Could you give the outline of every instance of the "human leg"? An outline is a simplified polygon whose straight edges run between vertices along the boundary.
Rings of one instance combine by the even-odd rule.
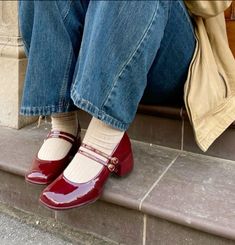
[[[38,115],[48,115],[75,110],[74,105],[70,97],[70,89],[82,37],[85,14],[89,1],[82,0],[80,1],[24,1],[20,0],[19,9],[20,29],[25,45],[28,57],[28,64],[26,73],[24,89],[20,113],[27,116]]]
[[[93,118],[89,126],[83,142],[101,150],[107,154],[111,154],[113,150],[123,137],[124,131],[112,128],[104,123],[112,124],[119,121],[110,116],[111,110],[120,118],[123,111],[126,121],[127,115],[126,108],[128,108],[133,116],[136,109],[132,105],[138,102],[141,98],[147,77],[147,72],[159,46],[167,20],[169,9],[169,3],[161,3],[161,1],[142,1],[138,2],[132,1],[94,1],[90,3],[86,16],[85,29],[77,67],[75,72],[74,81],[72,88],[72,98],[77,106],[90,112],[92,111],[98,119],[104,120],[105,123]],[[86,182],[99,173],[102,166],[98,163],[79,154],[78,153],[64,173],[67,178],[75,182]],[[158,29],[159,35],[154,35],[154,28]],[[120,102],[125,104],[120,111]]]
[[[93,119],[86,133],[85,140],[91,136],[90,131],[97,133],[93,126],[94,120],[101,120],[103,124],[99,125],[99,129],[104,127],[103,132],[108,130],[106,125],[113,127],[114,133],[123,136],[113,144],[107,158],[104,149],[101,154],[96,148],[100,148],[100,144],[91,139],[88,144],[83,144],[74,158],[62,175],[43,191],[40,200],[49,207],[59,209],[69,208],[84,205],[85,203],[93,201],[100,196],[104,184],[113,168],[112,165],[117,164],[113,171],[121,172],[126,174],[131,170],[133,161],[129,141],[123,132],[128,126],[134,115],[146,85],[147,79],[147,73],[150,68],[161,42],[168,17],[170,2],[165,1],[91,1],[87,13],[83,38],[78,61],[75,71],[74,82],[72,88],[72,98],[76,106],[92,114],[96,119]],[[104,138],[104,135],[98,137],[101,141],[103,136],[105,143],[110,142],[111,137]],[[116,151],[122,152],[122,155],[116,155]],[[101,163],[102,159],[106,159],[105,164]],[[126,165],[123,169],[123,161]],[[108,168],[111,164],[111,170]],[[72,193],[68,190],[73,190]]]
[[[21,114],[26,115],[52,115],[52,130],[49,138],[46,139],[34,161],[32,168],[28,174],[27,179],[33,181],[37,174],[37,182],[40,182],[38,175],[39,167],[43,161],[45,167],[50,162],[61,161],[68,164],[71,153],[76,154],[73,148],[77,147],[77,142],[79,138],[80,129],[77,118],[76,109],[70,97],[70,89],[74,70],[80,46],[82,36],[85,14],[89,1],[82,1],[19,1],[19,7],[20,27],[24,42],[26,53],[28,57],[28,64],[26,74],[23,98],[22,99]],[[42,178],[42,183],[48,182],[45,178],[44,174],[39,174]],[[63,135],[57,133],[62,131]]]
[[[139,70],[142,70],[142,78],[147,79],[147,86],[143,100],[148,103],[159,104],[163,103],[168,104],[173,103],[178,106],[183,101],[183,87],[186,80],[188,68],[195,48],[195,40],[192,21],[182,1],[174,1],[171,6],[168,1],[165,6],[157,6],[166,10],[162,19],[167,18],[165,27],[160,23],[157,29],[164,29],[159,32],[164,34],[159,41],[159,48],[154,51],[156,55],[149,69],[141,67],[147,63],[142,63],[140,58]],[[115,141],[112,135],[109,140],[107,136],[111,130],[109,126],[102,123],[93,118],[91,124],[88,128],[84,143],[91,145],[108,154],[112,154],[112,151],[121,139],[123,135],[123,131],[113,130],[116,136],[119,135]],[[101,167],[99,163],[91,162],[91,160],[77,154],[69,166],[64,173],[67,178],[75,182],[84,182],[90,179],[98,173]],[[114,112],[117,114],[123,111],[126,116],[127,112],[126,107],[122,105],[123,101],[116,100],[116,97],[121,96],[125,97],[133,91],[127,91],[124,86],[122,89],[117,89],[115,95],[107,95],[112,97],[110,101],[110,108],[116,103],[118,107],[118,111]],[[119,12],[120,22],[125,18],[125,14],[121,18],[120,13],[120,9],[126,7],[132,17],[132,11],[136,11],[132,5],[132,10],[128,9],[125,3],[117,3],[117,12]],[[139,78],[135,74],[129,74],[130,79],[126,81],[127,87],[129,82],[134,84]],[[107,71],[113,75],[110,67],[99,67],[98,73]],[[91,105],[90,101],[85,102],[82,98],[79,103],[83,100],[87,109],[94,110],[94,104]],[[76,78],[80,79],[79,81],[83,83],[83,77],[75,74],[75,83],[72,89],[75,89],[76,83]],[[143,80],[142,88],[136,96],[140,98],[143,93],[145,80]],[[106,82],[100,77],[100,86],[110,86],[103,84]],[[118,41],[116,49],[124,49]],[[95,16],[96,9],[91,8],[92,16]],[[102,101],[105,94],[96,96]],[[130,104],[137,98],[130,97]],[[107,3],[100,9],[108,9]],[[136,111],[138,104],[137,102],[132,110]],[[102,128],[101,132],[106,132],[102,135],[97,132]],[[99,118],[99,109],[98,115],[94,112],[94,116]],[[108,142],[110,151],[106,152]],[[86,62],[80,61],[80,67]],[[137,7],[143,8],[139,2]],[[96,24],[101,20],[92,21]],[[85,86],[83,92],[87,94]],[[107,124],[108,117],[104,120]],[[103,142],[97,142],[97,138]],[[89,21],[89,10],[87,19]],[[135,91],[140,88],[133,88]],[[105,52],[111,47],[107,47]],[[131,68],[128,73],[132,73]],[[93,128],[97,128],[95,133]],[[134,43],[130,42],[130,46]],[[87,58],[89,61],[89,53]],[[148,71],[144,74],[144,70]],[[93,164],[93,168],[89,165]],[[87,70],[84,67],[85,73]],[[139,86],[137,81],[136,86]],[[78,171],[80,169],[85,171]],[[115,17],[114,13],[111,14]],[[88,166],[90,171],[87,170]]]
[[[163,36],[168,17],[170,1],[92,1],[87,12],[83,39],[73,82],[71,95],[75,105],[91,114],[95,117],[114,127],[124,131],[128,128],[134,117],[137,107],[147,83],[147,74],[150,68],[158,50]]]

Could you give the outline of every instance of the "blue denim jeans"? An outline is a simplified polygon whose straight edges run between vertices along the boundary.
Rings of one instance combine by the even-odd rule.
[[[28,58],[28,62],[21,108],[21,115],[48,115],[54,113],[66,112],[79,108],[110,125],[121,130],[126,130],[134,118],[139,103],[155,104],[178,105],[183,104],[183,87],[187,77],[188,69],[195,47],[194,26],[182,0],[126,1],[90,1],[86,0],[28,1],[21,0],[19,4],[20,22],[20,28]]]

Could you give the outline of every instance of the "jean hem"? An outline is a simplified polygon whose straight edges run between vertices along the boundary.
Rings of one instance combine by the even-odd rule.
[[[28,116],[38,116],[43,115],[41,116],[46,116],[57,113],[61,113],[68,112],[76,110],[76,107],[72,104],[66,104],[64,105],[54,105],[39,107],[21,107],[20,112],[21,115]]]
[[[126,131],[128,129],[129,125],[129,124],[124,123],[117,119],[109,115],[108,114],[97,107],[89,101],[82,98],[76,91],[72,91],[72,96],[71,96],[75,105],[80,109],[90,114],[94,117],[98,119],[112,127],[116,128],[122,131]]]

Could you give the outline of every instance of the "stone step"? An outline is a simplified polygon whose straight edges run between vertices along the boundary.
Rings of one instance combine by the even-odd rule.
[[[100,245],[115,245],[118,243],[103,238],[90,233],[84,232],[79,231],[67,225],[57,222],[52,218],[44,217],[20,210],[12,207],[5,204],[0,203],[0,218],[1,224],[0,229],[1,245],[24,245],[33,244],[38,245],[42,244],[49,245],[74,245],[72,244],[81,245],[89,245],[93,244]]]
[[[175,245],[190,244],[197,245],[206,244],[220,245],[235,244],[235,161],[221,159],[155,145],[136,141],[132,141],[135,160],[135,167],[132,173],[124,178],[111,177],[107,183],[101,200],[87,207],[60,212],[47,209],[38,204],[38,197],[43,188],[35,185],[26,184],[23,177],[49,128],[49,124],[44,124],[37,128],[34,124],[18,131],[7,128],[0,128],[0,178],[0,201],[20,209],[39,215],[51,218],[79,230],[97,234],[113,242],[131,245],[145,244]]]
[[[235,124],[233,123],[212,145],[206,153],[202,152],[195,142],[193,131],[184,108],[177,108],[157,106],[145,106],[143,105],[139,107],[138,112],[134,121],[131,125],[128,131],[130,137],[135,140],[167,147],[191,152],[235,161]],[[90,115],[82,111],[79,111],[79,119],[80,119],[82,128],[86,129],[91,117]]]

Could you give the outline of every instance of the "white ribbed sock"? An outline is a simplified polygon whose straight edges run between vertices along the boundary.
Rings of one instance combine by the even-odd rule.
[[[83,143],[84,143],[96,149],[109,155],[111,154],[124,135],[124,132],[117,129],[111,127],[99,120],[93,117],[90,123],[84,138]],[[64,176],[71,181],[78,183],[82,183],[86,182],[90,180],[97,175],[102,168],[103,165],[81,154],[77,153],[73,159],[64,172]]]
[[[43,144],[40,149],[38,153],[38,158],[42,160],[60,160],[64,158],[68,153],[71,148],[72,144],[69,142],[61,138],[48,138]],[[73,112],[61,113],[57,114],[53,114],[51,118],[52,120],[52,130],[56,130],[65,132],[73,135],[76,136],[78,132],[78,123],[77,112],[75,111]]]

